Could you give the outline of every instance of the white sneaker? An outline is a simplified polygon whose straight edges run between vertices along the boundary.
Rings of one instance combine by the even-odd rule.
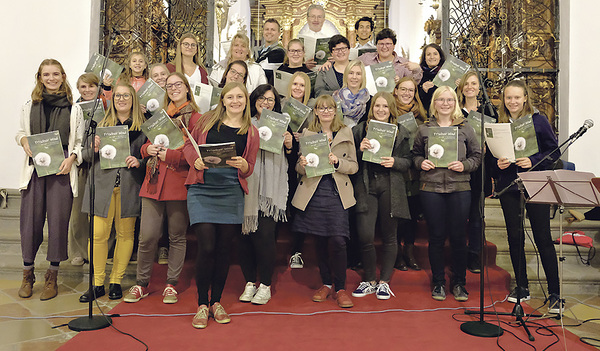
[[[247,282],[243,293],[239,296],[239,301],[244,302],[251,302],[257,291],[257,289],[254,283],[252,282]]]
[[[80,266],[84,265],[86,260],[82,257],[78,256],[72,259],[70,263],[74,266]]]
[[[161,247],[159,248],[158,257],[158,264],[163,265],[168,264],[168,257],[169,249],[166,247]]]
[[[377,288],[376,295],[377,299],[384,300],[390,299],[391,296],[395,296],[390,287],[388,283],[384,282],[380,282],[377,286]]]
[[[295,269],[299,269],[303,268],[304,264],[304,263],[301,257],[301,253],[299,252],[295,252],[291,257],[289,263],[290,268]]]
[[[271,293],[270,286],[267,286],[261,283],[256,293],[253,298],[252,297],[251,303],[259,305],[263,305],[267,303],[271,298]]]

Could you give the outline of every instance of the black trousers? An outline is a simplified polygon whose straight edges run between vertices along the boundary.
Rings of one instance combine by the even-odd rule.
[[[338,291],[345,288],[347,261],[346,242],[347,238],[343,236],[333,236],[327,237],[315,235],[316,254],[317,256],[319,269],[323,285],[334,285],[335,291]]]
[[[272,281],[276,257],[276,232],[277,224],[272,217],[265,217],[263,213],[259,211],[258,226],[257,231],[246,235],[242,234],[240,239],[239,252],[240,265],[246,282],[256,282],[258,276],[262,284],[270,286]]]

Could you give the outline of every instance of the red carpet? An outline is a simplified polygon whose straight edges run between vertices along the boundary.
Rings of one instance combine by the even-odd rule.
[[[466,316],[459,310],[447,310],[459,307],[479,308],[479,276],[468,273],[469,302],[457,303],[451,295],[443,302],[434,301],[430,295],[430,274],[427,270],[405,272],[395,271],[390,285],[396,296],[387,301],[380,301],[373,295],[362,298],[354,298],[355,308],[340,309],[333,299],[320,303],[311,302],[312,293],[321,285],[316,267],[310,265],[300,270],[292,270],[279,267],[275,274],[272,291],[273,299],[265,307],[246,304],[236,301],[244,286],[244,280],[238,265],[232,265],[222,303],[232,318],[231,324],[220,325],[210,319],[207,329],[197,330],[191,326],[192,316],[197,310],[195,285],[190,276],[194,270],[188,260],[179,285],[179,303],[167,306],[161,302],[166,267],[156,265],[150,296],[134,304],[121,303],[110,312],[123,315],[112,319],[116,327],[141,339],[153,350],[307,350],[319,348],[329,350],[495,350],[497,339],[473,337],[460,331],[461,322],[454,320],[452,316],[461,321],[476,320],[478,317]],[[129,337],[120,334],[111,328],[97,331],[82,332],[58,350],[144,350],[143,346]],[[494,300],[503,300],[508,292],[509,274],[496,266],[489,267],[490,288]],[[506,331],[497,341],[506,350],[534,350]],[[530,343],[540,351],[557,340],[542,330],[540,335],[532,328],[536,341]],[[592,346],[583,345],[574,334],[567,332],[567,350],[595,350]],[[347,289],[353,290],[360,280],[358,273],[348,270]],[[153,317],[123,316],[130,313],[151,314],[190,314],[176,317]],[[565,350],[561,328],[552,328],[561,339],[548,350]],[[523,329],[503,326],[522,339],[527,340]],[[505,302],[497,305],[499,311],[512,310],[512,304]],[[556,325],[556,320],[539,322],[547,325]],[[414,310],[439,309],[445,310],[418,312]],[[514,318],[500,317],[502,321],[510,322]],[[486,291],[486,306],[491,301]],[[313,314],[297,316],[290,313]],[[489,320],[495,320],[494,316],[488,316]],[[258,312],[268,312],[274,314],[262,314]]]

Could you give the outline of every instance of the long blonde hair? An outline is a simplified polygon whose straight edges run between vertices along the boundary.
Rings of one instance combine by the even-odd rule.
[[[454,109],[451,115],[453,121],[458,118],[465,118],[458,103],[457,98],[455,91],[448,86],[443,86],[436,89],[432,97],[432,101],[429,112],[432,117],[438,118],[438,112],[435,106],[435,100],[437,100],[442,93],[446,92],[450,92],[455,100]]]
[[[377,100],[380,97],[385,99],[388,105],[388,108],[390,112],[390,115],[387,122],[392,124],[396,124],[397,118],[397,111],[396,102],[394,97],[391,93],[387,92],[377,92],[372,98],[370,107],[368,115],[368,121],[374,118],[374,114],[373,110]]]
[[[53,65],[58,67],[62,75],[63,81],[59,88],[58,95],[65,94],[69,103],[73,103],[72,91],[70,86],[67,80],[66,74],[62,65],[57,60],[53,59],[44,59],[41,63],[35,76],[36,80],[36,84],[32,92],[31,97],[34,103],[44,100],[42,95],[45,90],[45,87],[42,81],[42,77],[41,76],[43,67]]]
[[[250,130],[252,133],[252,127],[249,96],[245,86],[243,84],[236,82],[230,82],[223,87],[219,101],[216,108],[204,114],[203,118],[199,119],[194,128],[202,128],[202,132],[207,133],[216,123],[218,131],[223,123],[223,119],[227,116],[227,111],[223,102],[224,96],[233,89],[238,88],[242,90],[246,98],[246,105],[243,112],[242,119],[242,125],[236,133],[240,135],[246,134]]]
[[[302,103],[305,105],[307,105],[310,98],[310,95],[312,88],[310,79],[307,74],[303,72],[297,71],[292,76],[289,83],[286,96],[288,98],[292,98],[291,94],[292,88],[293,83],[296,77],[300,77],[304,80],[305,86],[305,90]]]
[[[344,71],[343,78],[343,84],[342,88],[346,88],[348,85],[348,78],[350,70],[356,66],[358,66],[361,70],[361,84],[359,88],[359,90],[360,90],[366,87],[366,73],[365,66],[363,62],[357,59],[356,59],[349,62]]]
[[[533,114],[536,110],[531,100],[532,95],[530,89],[524,80],[519,79],[508,82],[502,91],[501,98],[501,107],[498,112],[499,112],[498,123],[509,123],[510,121],[511,115],[507,108],[504,101],[505,97],[505,92],[507,88],[512,87],[517,87],[522,89],[525,97],[527,99],[524,103],[523,109],[519,117],[525,116],[531,114]]]
[[[463,93],[463,90],[466,84],[467,79],[468,79],[473,76],[475,76],[479,83],[479,78],[476,72],[474,71],[468,71],[462,76],[459,84],[457,87],[457,94],[459,107],[463,108],[464,107],[466,102],[466,98]],[[480,86],[479,94],[481,93],[481,89],[482,87]]]
[[[115,106],[114,100],[116,95],[117,88],[121,86],[126,87],[131,95],[132,102],[132,106],[130,110],[130,117],[132,120],[132,124],[129,130],[132,131],[136,131],[141,130],[141,126],[145,121],[144,116],[140,108],[140,103],[135,90],[128,82],[120,81],[114,86],[113,93],[113,101],[111,102],[109,110],[106,115],[98,125],[101,127],[116,126],[118,121],[117,112]]]
[[[335,101],[332,96],[328,95],[322,95],[317,98],[315,102],[315,106],[313,110],[313,118],[308,127],[308,130],[315,132],[322,132],[322,125],[320,119],[316,113],[316,109],[323,107],[333,107],[335,113],[337,106]],[[346,125],[336,116],[335,116],[332,122],[331,127],[332,132],[337,132]]]
[[[200,59],[200,47],[196,35],[190,32],[187,32],[182,35],[179,40],[177,46],[176,53],[174,61],[174,65],[177,72],[184,73],[183,67],[183,63],[181,49],[181,44],[184,39],[190,38],[194,40],[196,44],[196,48],[197,52],[193,57],[193,62],[204,70],[206,71],[206,69],[202,63]]]

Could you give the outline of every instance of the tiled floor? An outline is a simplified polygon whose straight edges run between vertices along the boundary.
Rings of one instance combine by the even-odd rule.
[[[55,350],[78,333],[69,330],[67,326],[60,326],[72,320],[76,316],[85,316],[88,312],[88,305],[77,302],[79,295],[87,289],[87,280],[82,277],[78,279],[59,276],[59,295],[55,298],[45,302],[38,300],[42,285],[39,281],[34,286],[34,295],[28,299],[22,299],[18,297],[17,293],[21,280],[21,276],[16,274],[3,274],[0,284],[0,351]],[[574,325],[587,319],[600,318],[600,296],[578,295],[576,296],[566,296],[567,308],[562,322],[566,325]],[[567,327],[568,330],[578,335],[600,339],[600,321],[591,321],[577,327]],[[97,300],[106,313],[121,301],[111,301],[105,296]],[[542,304],[543,300],[534,298],[527,303],[534,308]],[[123,282],[124,289],[133,282]],[[562,330],[555,327],[555,332],[560,335]],[[94,306],[94,314],[99,313]]]

